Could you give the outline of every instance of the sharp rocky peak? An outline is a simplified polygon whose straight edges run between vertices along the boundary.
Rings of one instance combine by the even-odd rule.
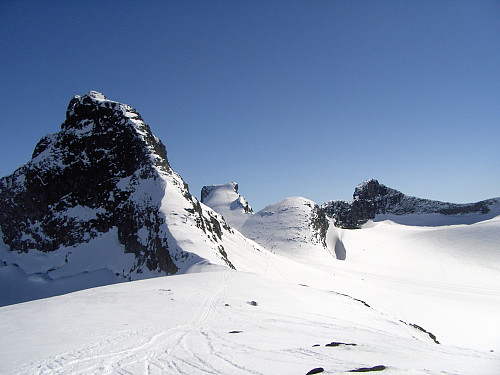
[[[12,175],[0,178],[0,226],[5,244],[13,250],[24,252],[31,250],[53,251],[62,246],[72,246],[89,241],[117,226],[119,240],[127,251],[138,256],[137,269],[144,265],[151,270],[157,269],[171,273],[178,269],[169,255],[167,241],[156,233],[164,222],[158,210],[164,190],[164,183],[160,175],[171,175],[181,185],[186,197],[190,197],[187,187],[169,166],[165,146],[151,132],[149,127],[133,107],[106,99],[104,95],[93,90],[82,96],[75,96],[69,103],[66,116],[60,132],[43,137],[36,146],[30,161],[18,169]],[[140,239],[137,233],[143,227],[148,233],[147,239]],[[147,183],[152,191],[144,193],[141,189],[142,183]],[[86,215],[75,215],[75,210]]]

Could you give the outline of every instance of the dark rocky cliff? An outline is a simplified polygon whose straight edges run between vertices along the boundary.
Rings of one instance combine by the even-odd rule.
[[[0,179],[0,227],[4,242],[12,251],[19,252],[39,251],[50,252],[62,247],[74,246],[87,242],[116,227],[119,241],[124,247],[126,252],[135,254],[137,260],[131,270],[124,270],[123,277],[146,268],[152,271],[175,273],[178,269],[173,258],[185,255],[169,251],[168,236],[160,228],[165,225],[165,218],[160,210],[161,200],[165,192],[165,179],[159,175],[172,176],[172,183],[180,184],[180,191],[192,207],[192,215],[197,217],[197,227],[217,240],[222,236],[220,227],[227,227],[223,219],[219,221],[214,214],[203,213],[198,203],[189,193],[187,186],[170,167],[164,145],[153,135],[136,110],[127,105],[108,100],[100,93],[92,91],[82,96],[75,96],[70,102],[60,132],[43,137],[36,146],[31,160],[10,175]]]
[[[359,228],[370,219],[375,219],[376,215],[383,215],[388,214],[395,215],[424,214],[435,213],[445,215],[453,215],[486,214],[490,212],[492,206],[498,205],[497,199],[493,199],[482,201],[476,203],[460,204],[436,201],[408,196],[394,189],[389,188],[374,179],[366,181],[358,186],[354,192],[352,202],[338,201],[331,201],[324,204],[322,206],[328,216],[334,219],[335,226],[342,228],[351,229]]]

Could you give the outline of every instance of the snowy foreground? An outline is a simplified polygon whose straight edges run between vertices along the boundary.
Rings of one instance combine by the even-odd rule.
[[[305,374],[314,369],[323,369],[325,374],[340,374],[359,369],[379,370],[383,374],[500,374],[500,217],[470,225],[423,227],[399,225],[389,221],[370,223],[360,230],[351,231],[331,228],[328,233],[329,247],[341,241],[347,252],[346,261],[338,261],[325,249],[291,241],[289,249],[284,245],[272,252],[261,251],[237,261],[240,272],[201,261],[184,274],[105,286],[0,308],[0,374]]]
[[[478,351],[436,344],[427,335],[349,297],[304,286],[267,281],[255,275],[214,267],[213,271],[153,279],[97,288],[42,300],[2,308],[0,315],[2,324],[1,373],[42,373],[86,374],[93,373],[150,374],[305,374],[314,368],[323,367],[325,373],[338,374],[355,369],[386,365],[385,374],[455,374],[495,374],[500,362],[498,356]],[[325,346],[333,342],[341,345]]]

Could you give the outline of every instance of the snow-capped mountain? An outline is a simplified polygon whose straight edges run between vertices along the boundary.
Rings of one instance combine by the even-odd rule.
[[[130,106],[106,99],[101,93],[91,91],[83,96],[75,96],[70,102],[60,132],[43,137],[36,146],[31,160],[10,175],[0,179],[0,223],[3,245],[1,245],[2,275],[16,285],[26,284],[26,290],[37,289],[40,279],[44,283],[68,277],[80,277],[77,288],[99,284],[175,273],[203,259],[214,263],[236,267],[228,257],[228,252],[254,251],[255,246],[228,226],[222,216],[205,206],[189,193],[187,185],[170,167],[164,145],[152,133],[137,111]],[[51,295],[50,287],[45,287],[41,296]],[[8,288],[3,288],[3,294],[9,294]]]
[[[260,244],[267,249],[279,252],[283,251],[288,254],[293,254],[301,249],[312,245],[323,249],[327,249],[326,236],[329,224],[327,218],[317,204],[307,199],[300,197],[292,197],[267,206],[263,209],[248,218],[241,228],[241,233]]]
[[[237,229],[248,238],[258,243],[263,247],[271,251],[295,257],[304,252],[308,255],[315,249],[327,254],[327,234],[329,222],[321,208],[311,200],[299,197],[288,198],[276,203],[267,206],[259,212],[254,213],[245,198],[238,194],[238,186],[236,182],[226,184],[206,186],[201,189],[201,201],[223,216],[229,224]]]
[[[0,305],[15,305],[0,307],[0,373],[27,374],[147,373],[152,374],[335,374],[378,371],[389,374],[498,374],[500,363],[500,288],[500,199],[494,199],[464,206],[408,197],[371,179],[356,188],[353,202],[332,201],[320,206],[302,197],[287,198],[254,213],[235,183],[203,187],[200,203],[168,162],[165,148],[134,109],[93,91],[71,100],[60,132],[44,137],[36,146],[32,159],[9,176],[0,179]],[[145,278],[147,279],[86,290],[81,289]],[[69,294],[37,301],[33,300],[65,293]]]
[[[326,202],[322,206],[328,216],[334,219],[335,226],[342,228],[354,229],[359,228],[369,220],[374,219],[378,221],[388,219],[402,224],[419,225],[435,225],[468,224],[492,218],[500,214],[500,198],[495,198],[474,203],[464,204],[457,204],[413,197],[405,195],[399,191],[386,187],[374,179],[370,179],[357,186],[354,192],[352,202],[347,202],[339,200]]]

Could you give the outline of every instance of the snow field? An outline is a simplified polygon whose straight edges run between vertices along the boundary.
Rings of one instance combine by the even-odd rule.
[[[494,374],[500,363],[500,359],[493,354],[435,344],[427,335],[345,296],[304,286],[268,281],[256,275],[210,266],[211,271],[151,279],[97,288],[42,300],[0,308],[0,323],[4,333],[0,348],[0,372],[12,374],[98,374],[121,373],[147,374],[304,374],[315,367],[323,367],[326,374],[341,374],[348,370],[379,365],[387,366],[386,374],[439,374],[443,373]],[[357,344],[326,347],[331,342]]]

